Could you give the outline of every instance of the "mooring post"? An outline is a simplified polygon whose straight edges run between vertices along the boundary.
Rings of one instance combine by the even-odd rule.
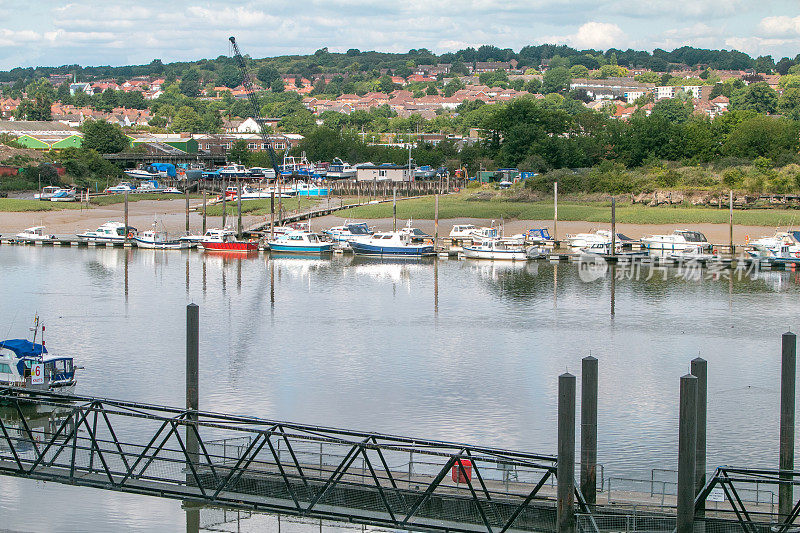
[[[237,238],[240,239],[242,238],[243,229],[242,224],[242,207],[241,202],[242,200],[241,195],[242,191],[241,184],[237,179]]]
[[[729,193],[729,235],[730,253],[733,254],[735,253],[734,241],[733,232],[734,228],[733,221],[733,192],[732,189]]]
[[[706,483],[706,447],[707,425],[707,361],[699,357],[692,360],[690,367],[690,373],[697,378],[697,386],[696,441],[695,496],[700,493]],[[697,510],[696,517],[703,518],[705,514],[705,501],[699,510]]]
[[[612,197],[611,202],[611,249],[610,254],[615,257],[616,254],[616,230],[615,207],[615,197]]]
[[[677,533],[693,533],[694,523],[695,482],[697,425],[697,377],[688,374],[680,377],[679,430],[677,509]]]
[[[439,217],[439,195],[435,193],[434,204],[434,250],[438,252],[438,239]]]
[[[397,214],[396,193],[396,187],[393,187],[393,231],[397,231]]]
[[[190,214],[189,207],[190,209],[189,202],[190,202],[189,197],[189,179],[187,175],[186,179],[185,192],[185,226],[186,234],[188,235],[190,231]]]
[[[792,476],[783,472],[792,472],[794,468],[795,399],[796,361],[796,335],[788,331],[782,335],[781,393],[780,420],[780,435],[779,466],[782,482],[779,486],[779,500],[778,507],[779,515],[784,518],[789,515],[793,506],[793,488],[791,484]]]
[[[124,198],[124,215],[125,235],[124,242],[127,243],[129,242],[128,234],[130,233],[129,228],[129,204],[128,191],[125,191]]]
[[[186,433],[185,437],[187,456],[187,460],[197,464],[199,456],[199,447],[196,433],[198,417],[197,412],[199,408],[199,308],[197,304],[187,304],[186,313],[186,397],[187,421],[191,424],[186,426]],[[185,502],[186,514],[186,533],[197,533],[199,529],[199,508],[192,506],[189,502]],[[193,481],[191,471],[187,464],[186,470],[187,484]]]
[[[207,205],[207,192],[204,188],[203,193],[203,211],[202,230],[202,234],[205,234],[207,229],[206,211]]]
[[[553,229],[554,227],[553,234],[553,239],[556,244],[558,240],[557,231],[558,209],[558,185],[557,180],[554,184],[554,210]]]
[[[597,427],[598,379],[598,361],[595,357],[589,356],[582,359],[581,389],[581,447],[580,486],[581,492],[587,504],[593,506],[596,502]]]
[[[227,180],[223,178],[222,187],[222,229],[225,229],[226,225],[227,215],[226,211],[227,207]]]
[[[576,533],[574,472],[575,468],[575,413],[576,391],[576,379],[574,375],[566,373],[559,376],[558,385],[558,451],[557,474],[557,533]]]

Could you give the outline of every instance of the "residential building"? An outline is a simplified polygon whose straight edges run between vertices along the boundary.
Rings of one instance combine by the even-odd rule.
[[[356,171],[356,180],[369,182],[378,181],[407,182],[414,181],[413,171],[410,170],[408,166],[404,166],[388,164],[381,165],[359,166]]]

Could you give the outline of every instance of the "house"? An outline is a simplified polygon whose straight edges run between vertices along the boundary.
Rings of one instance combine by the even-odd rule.
[[[237,119],[223,120],[223,128],[226,133],[260,133],[260,128],[257,121],[251,117],[244,119]],[[274,129],[276,129],[281,119],[277,118],[265,118],[261,120],[263,124]]]
[[[512,60],[509,62],[502,62],[498,61],[488,62],[475,62],[473,66],[468,66],[474,74],[475,73],[494,72],[500,70],[511,71],[515,70],[518,64],[516,60]]]
[[[379,181],[406,182],[414,181],[414,175],[412,170],[407,166],[402,166],[390,164],[359,166],[356,171],[356,180],[368,182]]]
[[[570,83],[570,90],[585,90],[588,96],[595,100],[614,100],[620,98],[626,98],[627,93],[646,91],[652,91],[654,84],[641,83],[629,77],[613,77],[605,79],[593,79],[579,78],[573,79]]]
[[[91,96],[94,92],[92,87],[90,83],[71,83],[69,87],[70,95],[73,96],[77,93],[83,92]]]

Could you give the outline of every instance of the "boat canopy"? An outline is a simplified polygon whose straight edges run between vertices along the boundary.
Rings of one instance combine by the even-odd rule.
[[[800,231],[791,231],[790,233],[795,240],[799,242],[800,242]]]
[[[532,238],[540,238],[546,240],[550,240],[552,239],[547,228],[537,228],[533,229],[528,229],[528,236]]]
[[[48,353],[46,348],[41,344],[37,344],[25,339],[10,339],[8,340],[0,341],[0,348],[5,348],[11,350],[18,357],[33,357]]]
[[[617,233],[617,238],[622,242],[632,241],[635,240],[621,233]]]
[[[176,170],[175,165],[168,163],[151,163],[149,167],[151,169],[160,172],[164,172],[170,177],[176,177]]]

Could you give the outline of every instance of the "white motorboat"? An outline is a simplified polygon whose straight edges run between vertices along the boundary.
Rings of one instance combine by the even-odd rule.
[[[40,200],[49,200],[57,193],[63,189],[57,186],[46,186],[41,188],[41,192],[34,195],[34,198]]]
[[[160,192],[163,194],[182,194],[184,193],[177,188],[175,187],[169,187],[164,189]]]
[[[334,158],[332,163],[328,167],[326,175],[327,179],[351,179],[355,177],[357,172],[355,167],[353,167],[339,158]]]
[[[197,246],[197,243],[189,240],[177,239],[171,239],[165,231],[148,230],[134,236],[133,240],[139,248],[150,249],[188,249]]]
[[[449,235],[451,239],[461,240],[462,239],[471,239],[476,235],[474,234],[478,231],[478,227],[472,224],[458,224],[453,226]]]
[[[413,228],[405,228],[404,230],[380,233],[376,233],[370,236],[355,238],[350,241],[350,246],[356,255],[422,257],[436,254],[432,243],[426,243],[427,239],[421,239],[415,236],[415,231],[420,231]]]
[[[45,226],[37,226],[28,228],[17,234],[16,233],[15,240],[22,242],[30,242],[50,240],[55,239],[55,235],[45,233]]]
[[[339,226],[335,226],[321,232],[331,238],[332,242],[347,246],[348,241],[357,238],[371,235],[375,232],[365,223],[351,222],[346,220],[345,223]]]
[[[128,226],[127,228],[123,223],[113,221],[109,221],[100,226],[99,228],[93,231],[87,231],[76,236],[80,239],[92,242],[116,242],[118,243],[125,242],[126,237],[131,241],[137,232],[136,228]]]
[[[152,180],[161,176],[160,172],[151,172],[147,170],[143,169],[133,169],[124,171],[125,174],[131,178],[135,179],[144,180]]]
[[[643,247],[650,250],[672,250],[670,251],[682,250],[687,247],[699,246],[708,251],[712,246],[707,240],[702,232],[679,229],[668,235],[653,235],[642,238],[641,241]]]
[[[611,240],[611,232],[608,230],[603,230],[601,229],[591,233],[580,233],[567,235],[566,239],[569,247],[576,248],[587,248],[594,244],[610,244]]]
[[[534,246],[527,247],[517,239],[512,240],[500,238],[484,239],[475,244],[463,246],[463,254],[465,258],[482,259],[501,260],[524,261],[537,258],[543,256],[538,247]]]
[[[779,254],[784,246],[789,246],[789,253],[795,253],[800,252],[800,232],[795,231],[791,232],[781,232],[776,230],[774,236],[766,236],[753,240],[746,240],[746,246],[754,250],[762,250],[767,249],[771,250],[777,254]]]
[[[135,186],[128,182],[122,182],[117,185],[106,189],[104,193],[113,194],[118,194],[127,192],[131,192],[136,190]]]
[[[244,165],[236,164],[232,164],[223,167],[219,169],[219,176],[226,179],[243,177],[247,177],[248,173]]]

